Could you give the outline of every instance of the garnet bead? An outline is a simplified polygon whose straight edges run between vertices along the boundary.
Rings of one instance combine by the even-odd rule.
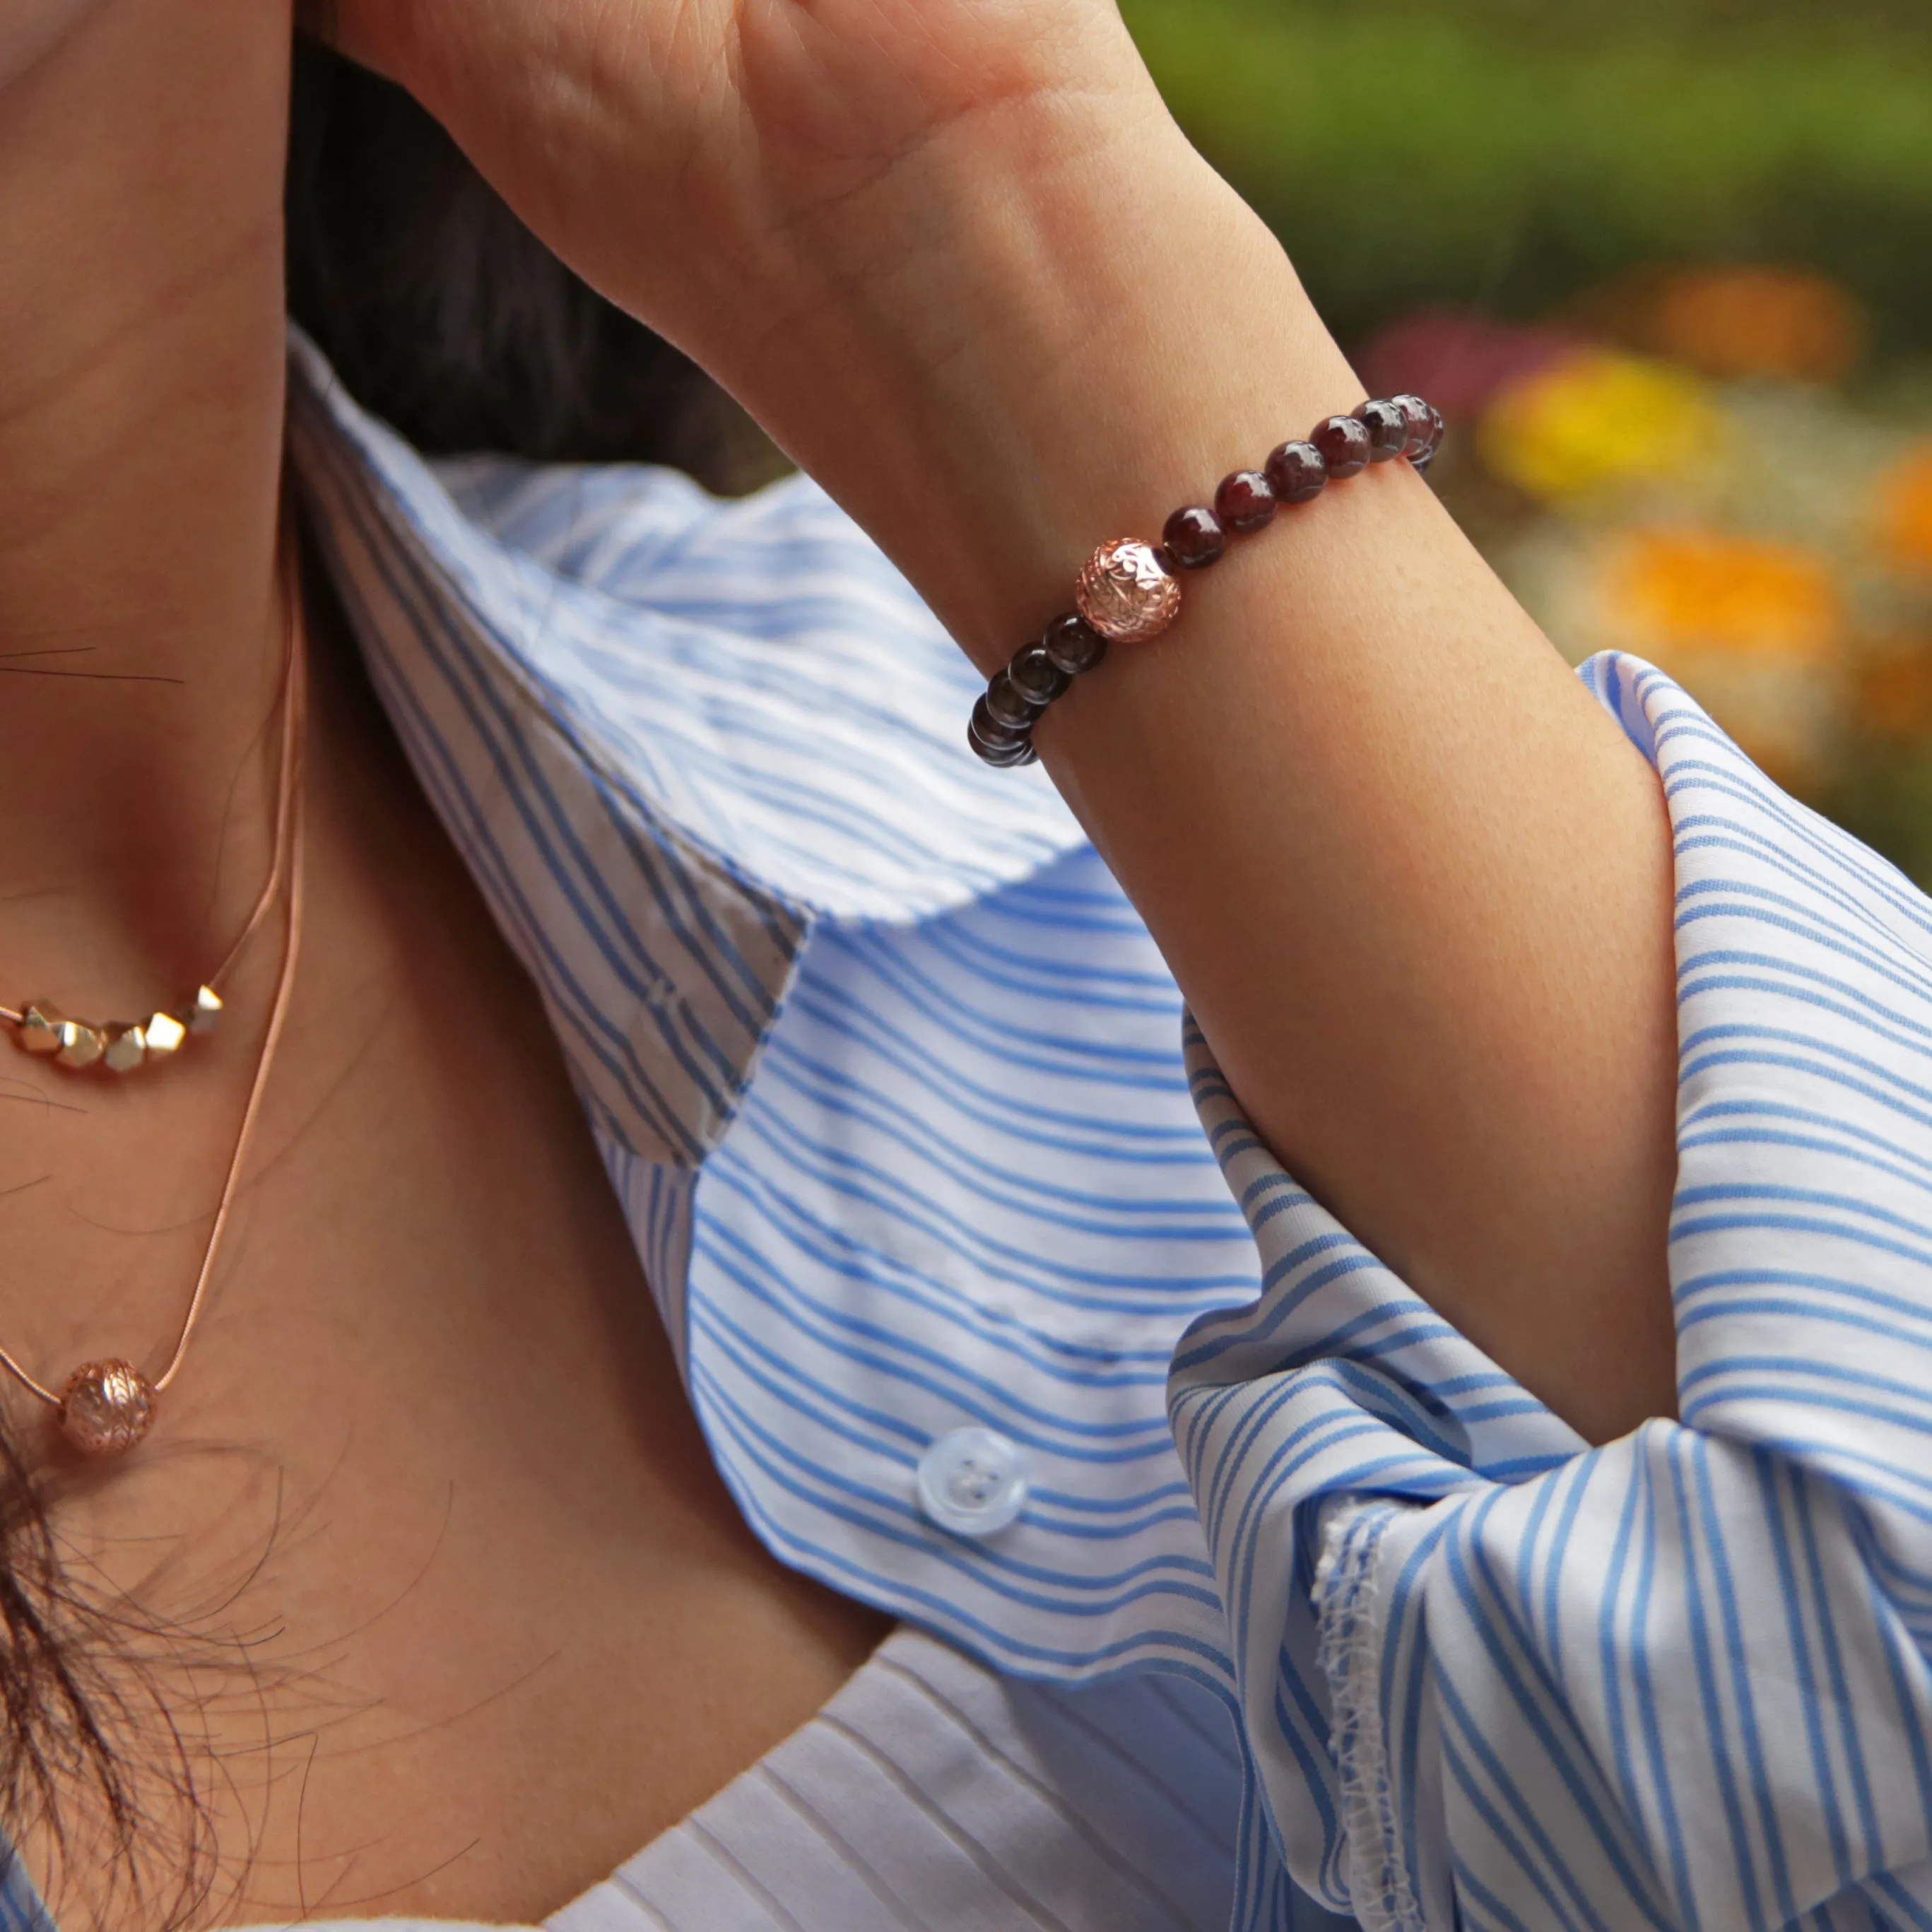
[[[1267,478],[1262,472],[1242,470],[1225,478],[1217,488],[1215,501],[1216,513],[1227,527],[1242,534],[1252,533],[1271,521],[1278,506]]]
[[[1328,418],[1312,431],[1310,440],[1322,454],[1329,477],[1337,481],[1352,477],[1367,467],[1372,457],[1372,446],[1367,427],[1353,416],[1337,416]]]
[[[1223,554],[1227,544],[1222,523],[1212,511],[1203,506],[1196,506],[1179,508],[1168,518],[1162,533],[1163,548],[1173,562],[1181,568],[1200,569],[1211,565]]]
[[[1311,442],[1298,440],[1281,444],[1268,458],[1264,472],[1273,494],[1280,502],[1293,504],[1308,501],[1319,494],[1328,480],[1328,470],[1321,453]]]
[[[1099,665],[1107,653],[1107,641],[1076,613],[1069,612],[1056,619],[1046,632],[1040,643],[1052,662],[1070,677],[1078,676]]]
[[[1037,710],[1048,706],[1065,691],[1071,680],[1069,674],[1056,665],[1041,645],[1036,644],[1023,648],[1010,662],[1005,675],[1024,698]]]
[[[1371,399],[1359,405],[1354,414],[1369,431],[1372,460],[1378,464],[1394,459],[1402,453],[1408,436],[1409,426],[1406,411],[1396,402]]]

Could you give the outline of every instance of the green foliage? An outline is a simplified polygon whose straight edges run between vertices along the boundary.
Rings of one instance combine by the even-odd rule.
[[[1924,748],[1868,745],[1846,761],[1839,781],[1815,802],[1830,817],[1896,864],[1924,890],[1932,890],[1932,752]]]
[[[1828,18],[1814,1],[1615,0],[1126,0],[1127,20],[1178,118],[1199,146],[1278,230],[1322,308],[1346,334],[1420,302],[1456,302],[1511,314],[1535,314],[1624,267],[1659,260],[1792,260],[1834,273],[1870,303],[1886,349],[1932,346],[1932,41],[1922,30],[1926,0],[1836,0]]]

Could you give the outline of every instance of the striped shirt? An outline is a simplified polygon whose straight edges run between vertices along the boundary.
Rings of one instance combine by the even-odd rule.
[[[724,1478],[753,1528],[784,1562],[942,1639],[979,1676],[1120,1691],[1160,1673],[1232,1714],[1243,1773],[1219,1874],[1231,1932],[1355,1921],[1366,1928],[1932,1927],[1932,910],[1899,874],[1770,785],[1667,679],[1627,658],[1589,666],[1590,687],[1659,771],[1676,830],[1682,1065],[1680,1183],[1671,1233],[1682,1416],[1594,1451],[1436,1316],[1283,1172],[1238,1114],[1144,928],[1041,775],[980,768],[961,729],[977,680],[890,565],[807,479],[727,503],[662,470],[542,469],[491,458],[428,466],[353,406],[299,344],[291,440],[322,552],[421,782],[546,1005]],[[921,1512],[915,1472],[929,1447],[968,1425],[998,1431],[1030,1466],[1024,1508],[996,1535],[951,1534]],[[1139,1702],[1130,1749],[1150,1766],[1180,1748],[1166,1706]]]
[[[1198,1688],[1150,1672],[1102,1685],[1060,1687],[1000,1676],[933,1637],[902,1626],[809,1724],[611,1875],[544,1920],[542,1932],[1224,1932],[1244,1768],[1233,1728],[1218,1700]],[[478,1932],[442,1921],[352,1921],[342,1932]]]
[[[904,1629],[894,1635],[814,1720],[616,1874],[547,1921],[546,1932],[1225,1932],[1242,1772],[1232,1727],[1208,1694],[1150,1672],[1110,1686],[1059,1688],[999,1678],[930,1636]]]

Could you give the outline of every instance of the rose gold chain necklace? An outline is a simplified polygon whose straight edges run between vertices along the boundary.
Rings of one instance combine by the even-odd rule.
[[[133,1364],[119,1357],[91,1360],[75,1369],[58,1392],[36,1378],[2,1346],[0,1366],[55,1412],[66,1439],[86,1454],[110,1455],[130,1449],[148,1432],[158,1398],[177,1378],[202,1312],[286,1018],[299,949],[302,920],[304,830],[302,790],[307,722],[306,656],[298,579],[290,545],[287,572],[289,608],[273,849],[268,874],[248,920],[220,965],[200,989],[188,1023],[158,1012],[145,1023],[100,1026],[61,1017],[44,1003],[32,1003],[20,1012],[0,1006],[0,1018],[12,1023],[25,1048],[77,1070],[100,1064],[119,1072],[172,1054],[190,1033],[206,1031],[223,1009],[218,989],[286,886],[284,952],[266,1030],[196,1279],[174,1348],[164,1368],[152,1382]]]

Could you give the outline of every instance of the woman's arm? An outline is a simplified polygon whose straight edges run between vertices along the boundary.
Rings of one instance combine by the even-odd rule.
[[[1604,1440],[1675,1405],[1664,1235],[1672,1176],[1673,1015],[1669,835],[1654,773],[1573,678],[1406,465],[1390,464],[1284,515],[1189,590],[1180,622],[1154,645],[1121,649],[1053,712],[1039,740],[1046,761],[1149,923],[1250,1118],[1316,1193],[1451,1320],[1588,1436]],[[1113,14],[1100,0],[687,0],[687,4],[467,7],[453,0],[370,0],[340,9],[346,43],[415,87],[523,212],[578,268],[709,366],[873,533],[985,669],[1064,607],[1078,562],[1104,537],[1157,535],[1166,513],[1362,394],[1272,238],[1174,129]]]

